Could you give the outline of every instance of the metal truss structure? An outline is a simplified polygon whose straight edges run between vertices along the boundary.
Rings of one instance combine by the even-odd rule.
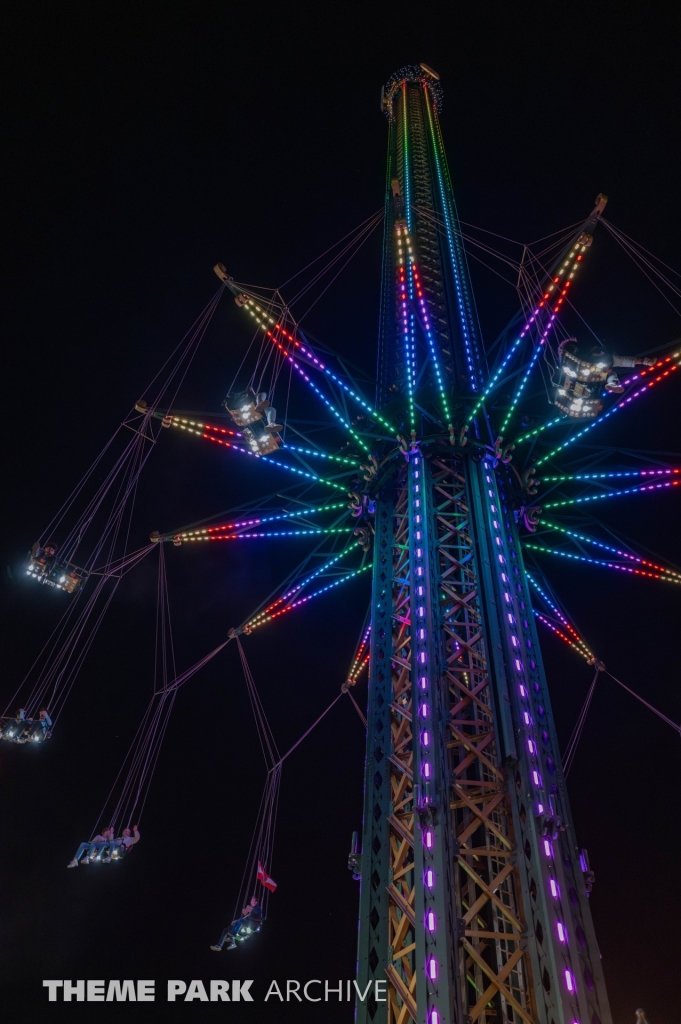
[[[377,486],[370,673],[358,955],[358,985],[387,980],[387,1001],[357,1002],[357,1021],[370,1024],[612,1024],[588,903],[585,871],[575,839],[517,531],[510,507],[508,474],[498,452],[454,434],[452,409],[469,409],[479,394],[484,373],[466,264],[438,120],[441,93],[435,73],[421,65],[400,70],[384,89],[383,102],[390,124],[378,389],[380,406],[399,400],[411,408],[411,438],[403,437],[403,455]],[[487,428],[483,416],[473,427],[482,438]],[[443,413],[434,414],[439,394]]]

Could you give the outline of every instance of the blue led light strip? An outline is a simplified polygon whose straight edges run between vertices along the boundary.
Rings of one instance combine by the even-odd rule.
[[[253,310],[249,308],[247,303],[246,309],[272,339],[277,346],[281,349],[285,356],[291,363],[298,373],[309,385],[327,406],[331,412],[351,435],[359,445],[368,453],[370,449],[358,435],[347,421],[317,386],[311,380],[298,363],[286,350],[283,345],[274,338],[267,326]],[[249,304],[255,305],[250,299]]]
[[[283,449],[287,449],[305,454],[311,456],[323,458],[354,467],[358,467],[359,463],[355,460],[349,459],[344,457],[333,455],[317,450],[312,450],[288,443],[284,442],[281,446]]]
[[[655,469],[632,471],[627,471],[581,474],[572,474],[549,476],[538,478],[536,482],[562,482],[576,480],[588,480],[643,476],[669,476],[681,474],[681,470],[677,469],[666,468],[664,469]]]
[[[302,344],[279,323],[269,316],[259,305],[249,298],[245,306],[246,310],[255,319],[259,326],[271,340],[298,369],[302,373],[300,366],[293,358],[281,342],[274,336],[273,331],[278,331],[285,339],[285,345],[293,345],[308,357],[316,369],[328,376],[373,417],[387,429],[394,433],[394,427],[364,399],[359,395],[323,363],[308,346]],[[272,326],[271,330],[264,321],[265,316]]]
[[[636,563],[650,567],[670,576],[681,578],[681,574],[665,567],[660,566],[647,560],[611,546],[575,531],[560,525],[544,519],[539,519],[539,524],[545,526],[549,529],[565,534],[580,541],[593,545]]]
[[[437,140],[435,132],[428,90],[424,87],[424,94],[430,129],[435,163],[451,262],[454,276],[455,289],[457,293],[458,305],[470,382],[473,391],[478,391],[478,382],[473,357],[469,325],[466,316],[463,289],[453,231],[451,223],[448,199],[442,172]]]
[[[681,579],[675,579],[668,576],[649,572],[629,566],[603,560],[593,559],[583,555],[576,555],[572,553],[527,542],[523,542],[523,547],[532,550],[559,556],[571,560],[609,568],[631,574],[643,576],[655,579],[660,579],[675,583],[681,584]]]
[[[351,572],[334,582],[323,587],[319,590],[297,600],[269,614],[264,612],[249,623],[249,628],[253,629],[277,618],[284,614],[341,585],[351,579],[371,569],[373,563],[369,563],[356,570]]]
[[[257,455],[245,448],[223,440],[214,436],[196,431],[190,431],[206,439],[257,459],[258,461],[277,466],[293,473],[324,484],[337,490],[346,491],[347,485],[338,484],[315,474],[304,471],[280,462],[268,456],[262,455]]]
[[[179,531],[164,535],[164,539],[176,536],[183,538],[204,539],[211,539],[211,535],[223,530],[229,530],[255,526],[275,521],[310,515],[328,510],[335,510],[341,508],[347,508],[346,502],[337,502],[332,504],[298,510],[269,516],[255,517],[251,519],[192,530]]]
[[[576,630],[574,629],[560,610],[544,591],[530,573],[526,570],[526,574],[529,582],[538,592],[559,619],[572,634],[577,642],[581,645],[589,657],[593,657],[592,653],[586,644],[580,637]]]
[[[354,532],[354,527],[344,527],[340,528],[315,528],[287,531],[274,531],[252,532],[239,533],[235,532],[228,533],[211,539],[224,540],[251,539],[260,538],[285,537],[330,534],[345,534]]]
[[[681,480],[675,480],[654,484],[650,484],[592,495],[585,496],[580,498],[566,499],[561,501],[545,503],[542,507],[545,509],[554,508],[612,498],[616,496],[621,496],[636,493],[670,488],[681,485]]]
[[[571,646],[572,646],[575,651],[590,662],[593,657],[590,653],[586,654],[576,643],[564,634],[552,623],[548,619],[535,609],[533,609],[533,615],[548,628]]]
[[[516,439],[514,443],[516,446],[525,441],[539,434],[550,427],[559,423],[568,422],[568,417],[564,414],[553,419]]]

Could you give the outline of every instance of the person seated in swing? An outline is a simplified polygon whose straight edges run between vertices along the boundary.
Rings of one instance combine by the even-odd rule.
[[[140,834],[137,825],[134,825],[132,831],[129,827],[123,830],[122,836],[114,840],[109,854],[103,862],[107,863],[112,859],[120,859],[140,840]]]
[[[87,865],[97,858],[102,851],[110,851],[114,844],[114,829],[110,827],[103,830],[103,833],[95,836],[91,841],[81,843],[76,854],[66,867],[71,868],[77,867],[80,864]],[[109,860],[111,856],[107,853]],[[104,862],[109,862],[106,858]]]
[[[574,337],[561,342],[558,349],[559,363],[558,377],[554,384],[553,403],[570,418],[593,418],[602,410],[604,393],[621,394],[624,390],[617,373],[616,368],[633,368],[638,365],[653,366],[656,359],[642,356],[623,356],[597,345],[586,351]]]
[[[57,546],[51,541],[42,546],[38,541],[32,547],[30,557],[30,564],[34,571],[39,572],[47,572],[55,560],[57,553]]]
[[[51,735],[52,721],[47,710],[43,708],[40,710],[38,719],[31,721],[28,736],[28,740],[38,742],[43,740]]]
[[[227,949],[234,949],[238,938],[241,942],[260,929],[263,918],[263,912],[257,897],[253,896],[249,903],[242,910],[241,916],[224,929],[218,943],[209,947],[215,951],[222,951],[224,945],[227,944]]]
[[[25,743],[28,732],[30,728],[30,720],[27,719],[25,709],[21,708],[17,711],[16,718],[9,718],[6,722],[2,730],[2,738],[10,740],[16,743]]]

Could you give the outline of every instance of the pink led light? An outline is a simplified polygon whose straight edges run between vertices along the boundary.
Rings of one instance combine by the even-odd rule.
[[[527,743],[528,749],[531,754],[535,753],[535,747],[534,742],[530,739],[528,739]]]
[[[543,841],[544,850],[545,854],[548,858],[552,858],[552,848],[551,843],[546,837]]]
[[[431,849],[433,845],[433,834],[431,830],[427,830],[424,834],[424,842],[427,849]]]
[[[527,693],[526,688],[522,685],[519,686],[519,691],[522,697],[526,697]]]
[[[564,976],[565,974],[565,981],[568,992],[574,993],[575,989],[575,983],[574,978],[569,969],[565,969]]]
[[[535,769],[532,773],[532,777],[535,785],[540,787],[541,782],[540,777],[537,771]]]
[[[537,808],[537,813],[541,816],[544,812],[544,807],[542,803],[538,803]]]
[[[432,869],[428,869],[425,874],[425,878],[426,886],[430,889],[432,889],[434,885],[434,873]]]
[[[430,739],[428,731],[423,731],[421,739],[422,743],[422,745],[428,747]]]
[[[427,688],[427,684],[428,682],[427,677],[423,676],[420,679],[420,685],[421,689],[425,690]]]
[[[429,910],[426,916],[426,926],[430,932],[434,931],[436,927],[436,918],[435,913],[431,910]]]
[[[436,980],[438,976],[438,963],[434,958],[430,958],[427,963],[428,977],[432,980]],[[432,1014],[431,1017],[432,1020]]]
[[[557,932],[559,941],[564,944],[567,943],[567,932],[564,926],[561,922],[557,922]]]
[[[551,893],[554,899],[559,899],[559,887],[557,881],[552,878],[549,881],[549,885]]]
[[[429,1016],[429,1024],[440,1024],[440,1015],[436,1009],[432,1009]]]
[[[422,665],[423,664],[427,661],[425,652],[420,652],[419,657],[419,661]]]
[[[423,777],[427,779],[431,777],[431,765],[427,762],[422,766],[422,771]]]

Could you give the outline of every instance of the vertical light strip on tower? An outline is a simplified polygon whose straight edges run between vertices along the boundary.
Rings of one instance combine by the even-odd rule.
[[[383,99],[390,126],[385,258],[381,317],[379,390],[393,413],[409,423],[412,440],[400,454],[385,448],[387,471],[371,495],[376,504],[370,667],[358,954],[358,985],[371,995],[356,1005],[359,1024],[612,1024],[568,802],[517,531],[510,508],[506,470],[489,454],[481,463],[470,456],[481,449],[449,445],[433,409],[442,402],[459,430],[481,379],[465,260],[454,232],[455,209],[438,122],[441,94],[436,74],[423,66],[404,68],[390,80]],[[414,291],[422,291],[433,339],[417,378],[413,372],[408,312],[404,309],[408,244],[412,250]],[[375,999],[375,981],[387,983],[387,1001]],[[446,239],[433,229],[433,214],[445,221]],[[407,227],[403,198],[414,214]]]

